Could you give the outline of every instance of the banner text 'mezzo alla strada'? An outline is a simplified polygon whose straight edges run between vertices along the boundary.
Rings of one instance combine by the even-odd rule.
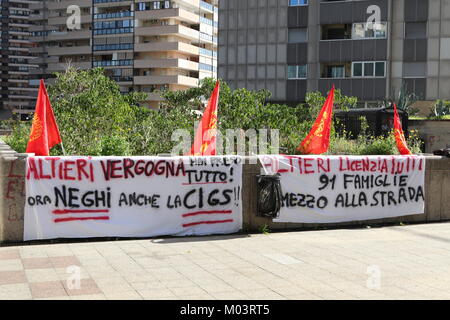
[[[383,157],[364,157],[360,159],[354,159],[350,157],[342,156],[338,157],[339,164],[337,170],[339,172],[375,172],[391,174],[402,174],[417,170],[424,171],[424,158],[407,157],[405,161],[400,161],[394,156],[389,158]],[[301,175],[328,173],[332,171],[330,157],[318,157],[290,156],[285,155],[278,158],[261,156],[263,166],[269,171],[273,173],[297,173]],[[278,161],[284,159],[288,161]]]
[[[275,222],[302,223],[333,223],[369,220],[424,213],[425,196],[424,188],[425,166],[425,158],[421,156],[393,156],[389,155],[371,156],[316,156],[308,155],[300,156],[267,155],[258,157],[266,174],[275,174],[279,175],[282,199],[280,215]]]

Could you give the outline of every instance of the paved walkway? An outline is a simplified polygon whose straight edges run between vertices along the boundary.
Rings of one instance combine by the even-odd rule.
[[[245,235],[106,242],[89,242],[7,247],[0,247],[0,299],[450,299],[450,223],[446,223],[372,229],[342,230]]]

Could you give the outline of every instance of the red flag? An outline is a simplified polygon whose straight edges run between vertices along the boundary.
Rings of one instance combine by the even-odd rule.
[[[334,95],[335,88],[334,84],[324,104],[322,109],[317,118],[310,132],[297,149],[299,151],[303,154],[321,154],[327,152],[329,146],[331,126],[332,115],[333,111]]]
[[[398,149],[401,155],[412,155],[412,153],[409,149],[404,135],[400,118],[398,113],[396,104],[394,102],[394,133],[397,146]]]
[[[190,152],[185,155],[193,156],[212,156],[216,155],[216,139],[217,121],[218,103],[219,99],[220,85],[219,81],[217,81],[214,89],[207,106],[204,112],[203,116],[196,133],[194,141]]]
[[[31,130],[26,152],[29,153],[35,153],[36,156],[48,156],[51,148],[57,144],[62,142],[50,102],[45,86],[44,81],[40,79],[40,84]]]

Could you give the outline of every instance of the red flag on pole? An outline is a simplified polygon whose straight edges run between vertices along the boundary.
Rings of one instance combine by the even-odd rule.
[[[412,155],[412,153],[409,149],[404,135],[400,118],[398,113],[396,104],[394,102],[394,133],[397,146],[398,149],[401,155]]]
[[[218,105],[220,90],[220,85],[219,81],[217,81],[214,89],[207,106],[205,110],[201,121],[197,129],[194,141],[190,152],[185,155],[193,156],[212,156],[216,155],[216,141],[217,119]]]
[[[57,144],[62,142],[50,102],[45,86],[44,81],[40,79],[40,84],[31,130],[26,152],[29,153],[33,153],[37,156],[48,156],[51,148]]]
[[[329,146],[331,126],[332,115],[333,111],[334,95],[335,88],[334,84],[324,104],[322,109],[317,118],[310,132],[297,149],[299,151],[303,154],[321,154],[327,152]]]

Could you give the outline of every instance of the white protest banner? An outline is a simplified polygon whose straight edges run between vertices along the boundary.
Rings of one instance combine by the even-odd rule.
[[[242,225],[241,187],[242,183],[242,157],[217,157],[31,157],[27,158],[26,177],[26,201],[24,221],[24,240],[63,238],[108,237],[148,237],[166,235],[184,236],[233,233],[239,231]]]
[[[275,222],[318,223],[334,223],[367,220],[408,215],[420,214],[424,212],[424,186],[425,158],[416,156],[279,156],[258,156],[266,174],[279,174],[283,196],[281,212]]]

